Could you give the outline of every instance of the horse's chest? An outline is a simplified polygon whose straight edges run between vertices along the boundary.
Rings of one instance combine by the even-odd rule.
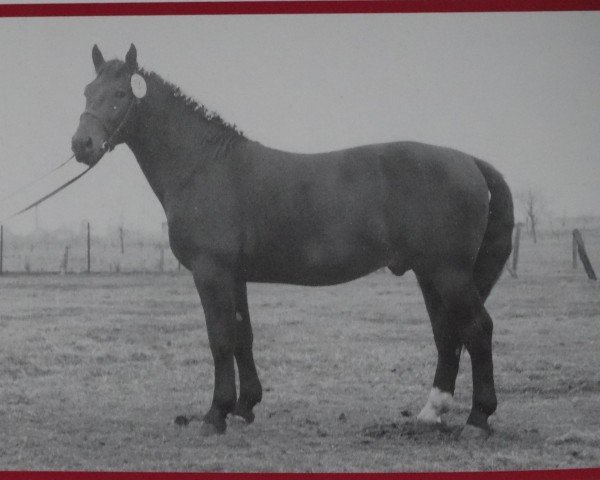
[[[193,258],[197,256],[235,256],[240,249],[240,242],[241,232],[235,219],[237,215],[236,211],[228,205],[190,201],[186,203],[176,202],[167,210],[167,216],[170,246],[174,254],[186,268]]]

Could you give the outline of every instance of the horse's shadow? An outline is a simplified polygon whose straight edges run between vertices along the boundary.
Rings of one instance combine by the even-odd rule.
[[[421,422],[414,420],[408,420],[404,422],[375,423],[362,428],[360,434],[368,444],[371,440],[386,439],[390,440],[402,438],[416,440],[414,441],[425,440],[430,441],[434,439],[441,441],[457,439],[462,431],[462,425],[451,425],[444,422],[436,424],[430,424]],[[180,427],[185,427],[194,422],[202,423],[202,416],[193,414],[191,415],[178,415],[173,422]],[[239,427],[243,427],[249,425],[246,421],[240,417],[230,415],[227,422]]]
[[[398,439],[410,439],[418,442],[421,440],[429,442],[433,440],[446,441],[457,439],[462,429],[462,425],[450,425],[445,423],[435,424],[428,424],[412,420],[405,421],[407,422],[376,423],[363,428],[360,433],[366,440],[370,439],[374,440],[383,439],[391,440]]]

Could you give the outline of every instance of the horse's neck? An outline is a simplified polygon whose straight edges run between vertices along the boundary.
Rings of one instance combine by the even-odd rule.
[[[178,191],[184,183],[189,182],[191,176],[206,169],[212,162],[226,161],[226,155],[232,135],[222,126],[213,124],[209,121],[195,117],[181,105],[167,107],[159,102],[143,102],[140,106],[136,131],[127,143],[134,154],[153,190],[163,205],[170,193]]]

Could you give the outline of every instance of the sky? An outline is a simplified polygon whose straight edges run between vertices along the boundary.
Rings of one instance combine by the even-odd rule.
[[[242,130],[250,138],[272,147],[297,152],[316,152],[389,141],[414,140],[456,148],[489,161],[504,174],[515,195],[529,188],[541,192],[554,216],[600,215],[600,12],[565,12],[557,13],[512,13],[216,16],[0,19],[0,219],[29,204],[85,168],[74,162],[16,196],[5,197],[53,168],[70,156],[70,141],[84,107],[83,87],[94,78],[90,49],[96,42],[106,58],[123,58],[131,42],[137,46],[139,65],[162,76]],[[121,144],[87,175],[30,213],[2,222],[9,230],[25,234],[33,229],[79,228],[83,221],[90,221],[97,233],[120,227],[159,233],[165,215],[127,147]]]

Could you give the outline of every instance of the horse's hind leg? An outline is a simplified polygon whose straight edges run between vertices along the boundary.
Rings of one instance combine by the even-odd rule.
[[[234,353],[238,368],[240,391],[239,396],[233,414],[242,417],[249,423],[253,422],[255,416],[251,409],[262,400],[262,388],[257,373],[252,350],[253,340],[253,336],[247,300],[247,290],[245,282],[239,281],[236,286],[236,311],[235,334],[235,342]]]
[[[481,435],[489,434],[488,417],[495,412],[497,404],[493,375],[492,346],[492,320],[485,309],[469,268],[454,267],[444,269],[431,275],[420,275],[420,283],[430,285],[439,296],[437,304],[442,306],[435,313],[432,323],[445,326],[438,328],[438,337],[445,334],[450,336],[440,342],[443,347],[440,357],[446,360],[438,361],[439,369],[436,373],[435,388],[436,382],[449,393],[453,387],[458,367],[457,349],[452,359],[451,348],[461,344],[465,346],[471,358],[473,386],[472,407],[467,423],[469,427],[465,432]]]
[[[416,418],[421,422],[434,424],[441,423],[441,415],[447,412],[451,407],[459,365],[461,349],[462,345],[457,333],[447,320],[442,299],[437,291],[433,282],[427,278],[419,276],[418,279],[430,318],[438,354],[437,364],[432,388],[426,404]]]

